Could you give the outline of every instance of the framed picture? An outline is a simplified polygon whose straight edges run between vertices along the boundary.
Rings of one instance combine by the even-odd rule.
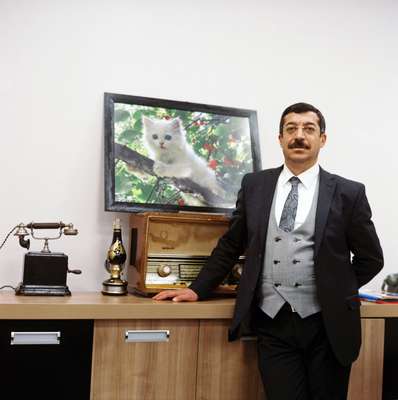
[[[247,173],[261,169],[260,152],[256,111],[250,110],[108,93],[104,95],[105,115],[105,209],[111,211],[141,212],[146,211],[176,211],[180,210],[221,213],[229,213],[233,211],[242,177]]]

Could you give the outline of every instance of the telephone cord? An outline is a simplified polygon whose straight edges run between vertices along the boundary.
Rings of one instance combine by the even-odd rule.
[[[18,228],[18,226],[15,226],[6,236],[4,240],[0,246],[0,250],[1,250],[11,234],[14,233],[12,232]]]

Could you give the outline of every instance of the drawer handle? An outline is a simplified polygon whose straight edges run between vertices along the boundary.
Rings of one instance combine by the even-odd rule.
[[[125,342],[129,343],[140,342],[168,342],[169,340],[170,334],[169,330],[127,330],[125,333]]]
[[[11,337],[10,344],[13,345],[59,345],[60,343],[61,332],[11,332]]]
[[[257,341],[257,336],[243,336],[239,339],[244,342]]]

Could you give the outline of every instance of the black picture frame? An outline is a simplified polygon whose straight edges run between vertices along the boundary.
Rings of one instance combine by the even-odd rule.
[[[191,211],[230,214],[235,207],[236,196],[244,173],[261,170],[261,161],[257,117],[256,111],[252,110],[112,93],[104,93],[104,111],[105,155],[104,159],[105,191],[105,210],[119,212],[167,211]],[[155,129],[161,132],[159,140],[157,134],[150,133]],[[174,130],[172,135],[165,135],[171,128],[171,123]],[[179,176],[183,171],[188,171],[189,176]],[[169,154],[169,158],[164,163],[164,154]],[[181,165],[189,165],[185,170]],[[160,150],[160,146],[169,146]],[[179,146],[185,149],[181,151]]]

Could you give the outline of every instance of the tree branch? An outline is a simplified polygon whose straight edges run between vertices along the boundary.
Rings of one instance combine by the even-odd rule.
[[[153,169],[154,161],[146,157],[124,145],[115,142],[114,147],[115,159],[121,160],[128,164],[132,169],[136,169],[145,174],[157,176]],[[161,179],[167,180],[183,192],[188,193],[195,193],[200,194],[207,205],[212,206],[224,202],[224,199],[216,195],[207,188],[200,185],[188,178],[162,177],[158,177]]]
[[[115,158],[121,160],[125,162],[135,169],[138,169],[145,173],[151,175],[155,175],[153,169],[154,161],[146,157],[124,145],[118,143],[114,143]]]

